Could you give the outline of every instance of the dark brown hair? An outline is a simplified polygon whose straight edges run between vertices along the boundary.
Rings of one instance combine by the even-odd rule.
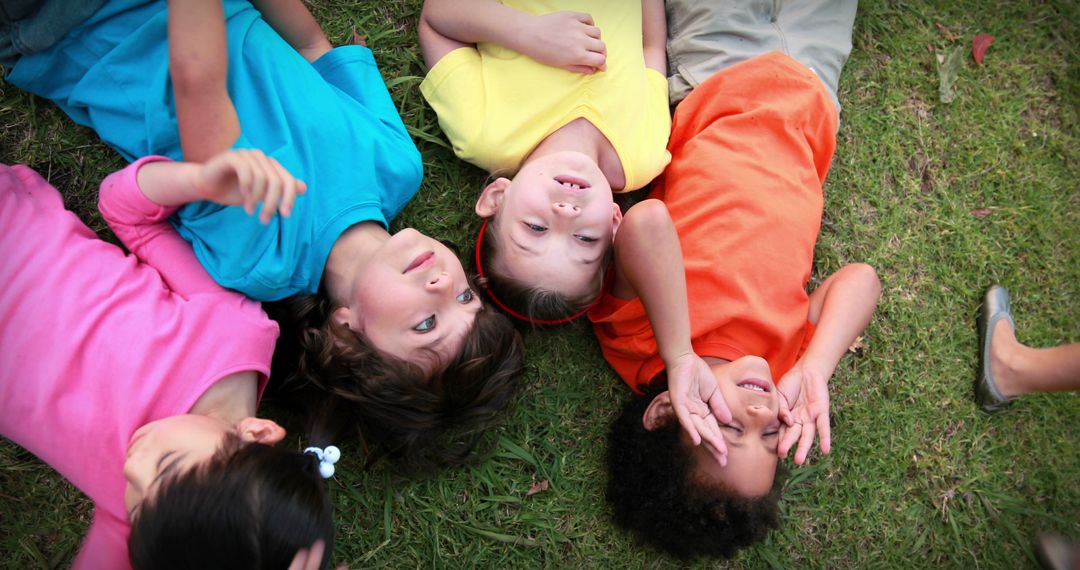
[[[484,275],[479,285],[490,291],[505,305],[511,310],[524,316],[530,321],[557,321],[562,320],[586,310],[602,292],[605,268],[610,264],[610,247],[601,263],[597,264],[597,271],[591,287],[585,294],[573,296],[525,282],[504,274],[500,265],[496,259],[500,245],[497,238],[498,215],[488,221],[491,228],[481,234],[481,240],[477,242],[477,260],[484,269]]]
[[[464,464],[481,455],[484,431],[496,422],[498,412],[507,406],[516,389],[518,377],[525,367],[522,338],[505,317],[485,304],[477,314],[460,352],[443,366],[428,374],[416,364],[381,353],[364,335],[332,321],[333,303],[326,295],[295,297],[287,303],[283,324],[286,334],[295,334],[298,341],[297,367],[287,382],[311,404],[307,408],[312,441],[332,441],[344,432],[357,434],[369,452],[369,466],[384,457],[391,459],[400,472],[407,474],[430,472],[433,468]]]
[[[318,460],[311,455],[258,443],[243,444],[235,433],[227,436],[221,448],[206,462],[164,479],[154,495],[144,500],[133,522],[128,544],[130,562],[134,568],[173,569],[208,568],[265,569],[287,569],[299,548],[310,548],[316,540],[324,541],[326,548],[321,568],[328,566],[333,548],[332,506],[318,471]]]
[[[680,426],[676,420],[649,432],[642,424],[642,415],[659,390],[651,389],[646,396],[633,396],[611,427],[607,457],[609,476],[607,495],[617,525],[632,532],[638,540],[684,560],[700,557],[731,558],[742,548],[761,541],[779,524],[778,505],[783,476],[779,470],[769,494],[755,498],[744,497],[720,485],[706,483],[695,476],[690,450],[679,441]]]

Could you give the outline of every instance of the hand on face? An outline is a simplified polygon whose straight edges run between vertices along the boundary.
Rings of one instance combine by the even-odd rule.
[[[731,421],[732,415],[717,385],[717,381],[708,365],[695,353],[691,352],[678,357],[668,368],[668,382],[671,402],[680,423],[695,446],[704,443],[718,463],[723,467],[727,462],[727,448],[719,426]]]
[[[778,387],[782,396],[781,407],[781,419],[785,425],[777,452],[780,457],[786,457],[791,448],[798,442],[797,450],[794,459],[796,464],[801,465],[805,462],[814,440],[815,434],[819,436],[819,448],[824,455],[831,451],[831,431],[829,419],[829,397],[827,379],[820,373],[806,366],[801,361],[781,378]]]
[[[284,217],[290,216],[296,197],[306,192],[306,183],[296,179],[274,159],[257,150],[233,150],[219,154],[207,161],[200,170],[195,185],[199,194],[206,200],[225,205],[243,205],[247,214],[253,214],[256,206],[260,201],[263,205],[260,214],[260,220],[264,225],[278,212]]]
[[[523,32],[522,52],[541,63],[575,72],[589,73],[606,70],[606,46],[600,38],[600,30],[595,25],[590,14],[565,11],[530,17],[529,24]]]

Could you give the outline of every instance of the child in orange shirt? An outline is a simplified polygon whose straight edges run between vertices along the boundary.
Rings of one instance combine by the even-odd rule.
[[[679,556],[732,556],[739,548],[762,539],[777,522],[777,462],[796,446],[795,463],[803,464],[817,434],[823,454],[830,450],[828,381],[849,345],[869,322],[881,290],[874,269],[861,263],[844,266],[808,294],[806,290],[823,207],[822,187],[835,147],[838,116],[835,81],[849,51],[856,2],[744,3],[734,7],[679,0],[666,3],[672,32],[669,55],[673,101],[678,104],[668,147],[673,159],[646,199],[627,214],[616,237],[615,285],[589,313],[606,358],[636,394],[613,425],[609,450],[609,496],[617,523],[635,532],[640,539]],[[750,44],[757,54],[738,53]],[[687,97],[679,85],[694,87]]]

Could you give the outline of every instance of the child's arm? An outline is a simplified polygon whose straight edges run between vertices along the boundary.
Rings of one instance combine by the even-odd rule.
[[[201,162],[231,147],[240,136],[239,119],[226,87],[228,59],[225,20],[220,0],[168,0],[168,15],[169,69],[174,95],[181,146],[185,160]]]
[[[625,298],[639,297],[644,305],[657,342],[658,349],[667,369],[669,390],[674,408],[681,424],[696,445],[704,440],[722,466],[726,462],[726,447],[718,424],[731,422],[731,414],[724,401],[709,366],[694,352],[691,343],[685,276],[680,242],[667,208],[661,201],[650,199],[633,206],[625,216],[615,238],[616,282],[614,295]]]
[[[270,25],[280,35],[309,62],[313,62],[333,48],[323,31],[310,12],[300,0],[252,0],[253,5],[259,10],[263,17]]]
[[[259,151],[233,151],[214,158],[206,164],[172,162],[162,158],[154,162],[144,159],[106,178],[102,183],[99,194],[99,209],[114,232],[134,255],[159,271],[172,290],[182,294],[219,289],[194,256],[191,245],[178,234],[168,220],[179,204],[213,197],[225,202],[240,203],[241,199],[252,194],[253,179],[279,175],[266,169],[275,169]],[[293,180],[301,193],[304,184]],[[251,170],[265,170],[253,176]]]
[[[655,70],[667,77],[667,66],[666,43],[667,37],[665,5],[663,0],[642,0],[643,47],[645,63],[648,68]]]
[[[276,160],[253,148],[220,153],[203,164],[188,162],[183,163],[151,164],[139,170],[139,187],[147,199],[160,206],[174,207],[197,201],[209,201],[224,205],[242,205],[249,214],[253,214],[257,204],[262,203],[260,221],[265,224],[277,213],[288,218],[297,195],[306,192],[306,184],[294,178]]]
[[[879,300],[881,287],[874,268],[865,264],[851,264],[843,267],[825,280],[810,296],[809,321],[816,324],[816,330],[805,352],[793,368],[783,376],[778,384],[779,391],[790,406],[793,426],[786,428],[777,452],[783,458],[794,444],[798,440],[795,462],[800,465],[804,462],[813,442],[815,431],[819,434],[821,452],[828,454],[831,447],[828,383],[840,359],[860,333],[866,328]]]
[[[577,12],[556,12],[538,16],[528,14],[492,0],[425,0],[419,28],[421,45],[427,65],[431,67],[453,49],[481,42],[494,43],[530,57],[546,65],[584,73],[605,69],[606,48],[590,15]]]

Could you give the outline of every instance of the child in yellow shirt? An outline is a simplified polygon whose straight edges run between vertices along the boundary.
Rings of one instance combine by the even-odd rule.
[[[457,155],[498,177],[483,190],[474,210],[486,220],[477,245],[477,264],[492,300],[510,314],[539,324],[555,324],[582,315],[600,293],[611,246],[622,215],[611,194],[639,189],[659,174],[671,157],[665,148],[670,127],[666,74],[664,1],[646,0],[639,2],[506,0],[426,0],[419,27],[421,47],[430,71],[420,89],[434,109]]]

